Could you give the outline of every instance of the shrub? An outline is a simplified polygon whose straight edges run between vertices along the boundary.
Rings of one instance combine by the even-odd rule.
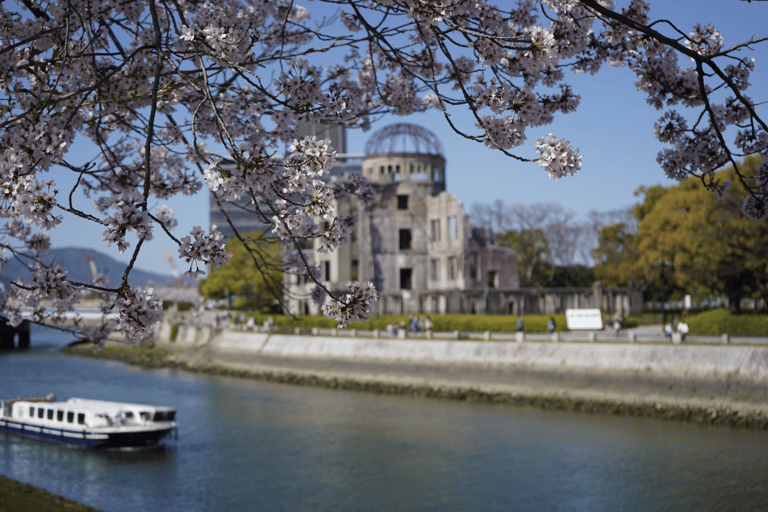
[[[689,328],[689,332],[693,334],[708,334],[717,335],[721,334],[740,335],[759,335],[763,336],[768,334],[768,315],[748,314],[735,314],[728,310],[722,309],[717,309],[704,312],[690,316],[687,321]]]
[[[448,314],[444,315],[428,314],[421,314],[417,315],[422,322],[428,315],[433,323],[433,331],[450,332],[456,331],[465,332],[514,332],[517,327],[517,316],[509,315]],[[295,317],[279,315],[273,315],[274,327],[288,330],[298,327],[305,331],[313,327],[326,328],[336,328],[336,322],[322,316],[301,316]],[[547,323],[550,317],[554,317],[556,324],[556,330],[560,332],[567,330],[566,322],[564,313],[553,315],[524,315],[524,322],[525,332],[534,333],[542,333],[547,332]],[[347,328],[365,330],[385,330],[387,325],[401,324],[407,329],[409,325],[409,314],[372,317],[368,322],[361,324],[350,324]],[[253,314],[254,319],[257,325],[262,325],[269,315],[261,314]]]

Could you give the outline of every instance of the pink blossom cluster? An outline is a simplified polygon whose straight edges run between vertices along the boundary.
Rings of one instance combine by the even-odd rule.
[[[377,299],[377,293],[373,284],[369,282],[364,284],[357,282],[351,282],[346,284],[350,292],[338,298],[331,303],[323,305],[322,310],[325,315],[337,321],[340,327],[344,327],[348,324],[357,321],[364,322],[369,319],[372,305]]]
[[[124,312],[118,326],[134,341],[159,317],[153,298],[127,289],[129,266],[119,286],[107,289],[102,283],[71,283],[63,273],[33,262],[50,244],[46,231],[73,217],[103,226],[103,242],[135,256],[155,236],[175,241],[192,277],[204,275],[206,265],[222,265],[227,259],[220,233],[195,227],[186,237],[173,234],[178,221],[169,207],[155,208],[173,196],[194,194],[206,185],[219,201],[238,201],[239,207],[267,225],[293,257],[285,262],[286,271],[306,275],[320,288],[311,295],[319,304],[323,289],[313,262],[302,254],[310,239],[318,239],[318,248],[331,251],[350,238],[356,220],[352,212],[338,212],[338,200],[353,194],[362,207],[374,200],[373,190],[357,175],[344,184],[326,179],[336,156],[328,140],[297,137],[302,123],[339,124],[364,130],[384,114],[405,115],[430,109],[442,110],[453,131],[521,161],[536,162],[555,179],[578,171],[582,163],[577,148],[547,131],[535,134],[535,155],[521,152],[529,133],[578,108],[579,99],[566,81],[568,71],[594,74],[606,63],[627,68],[637,76],[636,86],[652,107],[664,111],[654,130],[662,146],[657,158],[665,174],[680,180],[696,175],[720,197],[728,186],[714,179],[714,171],[729,163],[740,171],[739,158],[768,152],[768,125],[760,116],[760,100],[747,96],[754,65],[747,51],[765,40],[757,38],[728,45],[711,24],[676,27],[668,22],[653,22],[646,0],[631,0],[620,10],[612,0],[405,0],[321,1],[336,10],[338,17],[312,16],[313,3],[304,8],[292,0],[258,1],[139,0],[134,2],[52,0],[48,2],[0,2],[0,217],[5,219],[0,248],[14,257],[29,258],[30,279],[13,283],[1,296],[8,308],[38,308],[42,293],[58,301],[57,311],[72,307],[81,292],[89,289],[113,298]],[[326,312],[342,321],[365,316],[375,291],[356,284],[352,293],[327,301]],[[763,219],[768,208],[768,186],[763,175],[740,175],[748,194],[742,211],[752,218]],[[71,152],[75,139],[90,143],[98,154],[91,159]],[[457,109],[468,109],[473,119],[463,126],[450,115]],[[51,178],[70,173],[66,191]]]
[[[153,334],[154,325],[162,319],[162,302],[154,299],[152,295],[153,291],[151,288],[146,290],[136,289],[131,290],[125,289],[118,293],[114,299],[114,306],[118,313],[115,329],[121,332],[126,342],[131,343],[139,342]]]
[[[223,236],[213,225],[211,232],[207,234],[200,226],[195,226],[191,232],[191,236],[186,236],[182,238],[178,251],[181,258],[190,265],[189,270],[185,271],[185,275],[194,278],[205,273],[199,266],[199,263],[219,267],[225,264],[231,255],[224,250],[224,244],[220,242]]]

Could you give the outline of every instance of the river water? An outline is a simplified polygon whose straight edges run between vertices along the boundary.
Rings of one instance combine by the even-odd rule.
[[[73,448],[0,434],[0,474],[29,483],[105,511],[340,511],[512,511],[763,510],[768,502],[768,433],[654,420],[376,395],[291,386],[162,370],[144,371],[118,363],[59,355],[54,349],[65,341],[56,332],[33,331],[33,350],[0,355],[0,397],[54,394],[60,399],[75,396],[172,406],[178,408],[179,440],[163,449],[146,452],[102,452]]]

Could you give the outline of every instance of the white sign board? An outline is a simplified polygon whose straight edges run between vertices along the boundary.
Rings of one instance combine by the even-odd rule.
[[[565,313],[566,315],[567,326],[569,330],[603,330],[602,314],[599,309],[566,309]]]

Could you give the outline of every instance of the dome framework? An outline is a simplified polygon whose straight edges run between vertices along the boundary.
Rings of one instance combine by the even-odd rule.
[[[365,156],[393,154],[415,154],[444,156],[443,146],[437,136],[432,132],[421,126],[408,123],[397,123],[383,128],[374,133],[368,140],[365,147]]]

